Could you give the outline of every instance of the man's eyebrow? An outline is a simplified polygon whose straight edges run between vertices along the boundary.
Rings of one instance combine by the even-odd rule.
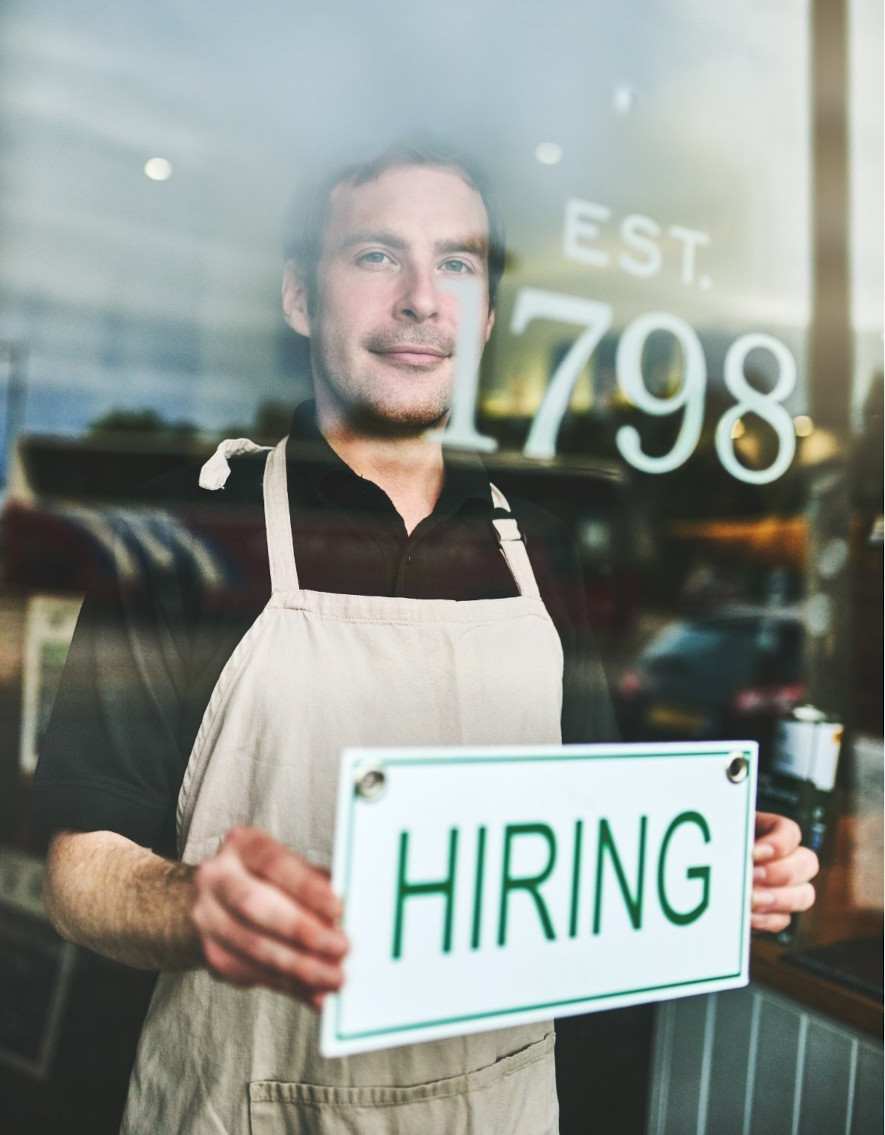
[[[406,242],[393,233],[380,230],[375,231],[355,232],[341,240],[340,249],[344,251],[362,244],[380,244],[398,251],[404,251],[407,247]]]
[[[470,253],[486,259],[489,255],[489,242],[487,238],[477,237],[470,237],[442,242],[437,245],[438,251],[444,254],[459,253]]]
[[[339,247],[342,252],[364,244],[368,245],[379,244],[398,252],[406,251],[408,247],[407,242],[392,232],[379,230],[352,233],[343,239]],[[436,248],[437,252],[444,255],[459,253],[473,254],[486,259],[489,253],[489,242],[487,238],[478,236],[446,240],[437,243]]]

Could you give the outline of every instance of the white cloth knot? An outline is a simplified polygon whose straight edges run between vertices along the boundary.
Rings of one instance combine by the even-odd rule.
[[[230,474],[229,458],[248,453],[266,452],[272,447],[259,445],[246,438],[226,439],[221,442],[212,456],[201,468],[199,479],[199,487],[214,491],[223,488]]]

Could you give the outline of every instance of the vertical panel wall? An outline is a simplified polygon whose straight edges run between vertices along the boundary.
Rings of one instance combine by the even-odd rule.
[[[741,990],[665,1003],[658,1007],[652,1066],[653,1084],[648,1135],[866,1135],[880,1135],[883,1128],[883,1079],[882,1046],[863,1034],[814,1013],[757,985]]]

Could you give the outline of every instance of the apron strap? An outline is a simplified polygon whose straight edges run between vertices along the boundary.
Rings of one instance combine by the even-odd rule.
[[[200,470],[199,479],[199,484],[201,488],[212,491],[223,489],[230,474],[229,458],[249,453],[266,452],[271,447],[258,445],[247,438],[224,439],[218,446],[214,454],[205,463]]]
[[[502,554],[522,596],[534,598],[540,598],[540,593],[530,561],[515,518],[511,517],[493,520]],[[510,507],[505,496],[495,485],[491,484],[492,501],[496,508],[511,512]]]
[[[263,489],[269,561],[272,591],[294,591],[299,589],[299,585],[294,554],[286,475],[286,446],[288,438],[283,438],[270,452],[265,466]]]

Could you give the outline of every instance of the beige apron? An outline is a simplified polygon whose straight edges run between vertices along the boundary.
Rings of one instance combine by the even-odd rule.
[[[496,521],[499,543],[521,593],[509,599],[461,601],[347,595],[299,590],[295,564],[286,483],[285,442],[268,457],[263,482],[272,589],[271,599],[228,660],[210,700],[186,770],[178,805],[178,843],[184,862],[195,864],[214,854],[231,827],[247,824],[263,828],[310,860],[330,864],[338,756],[347,745],[380,746],[559,743],[563,655],[558,635],[543,604],[514,519]],[[122,1129],[126,1135],[285,1135],[554,1135],[558,1130],[551,1024],[538,1024],[328,1060],[318,1055],[318,1016],[282,994],[233,988],[200,971],[161,974],[140,1042]],[[493,489],[495,504],[507,508],[503,496]]]

